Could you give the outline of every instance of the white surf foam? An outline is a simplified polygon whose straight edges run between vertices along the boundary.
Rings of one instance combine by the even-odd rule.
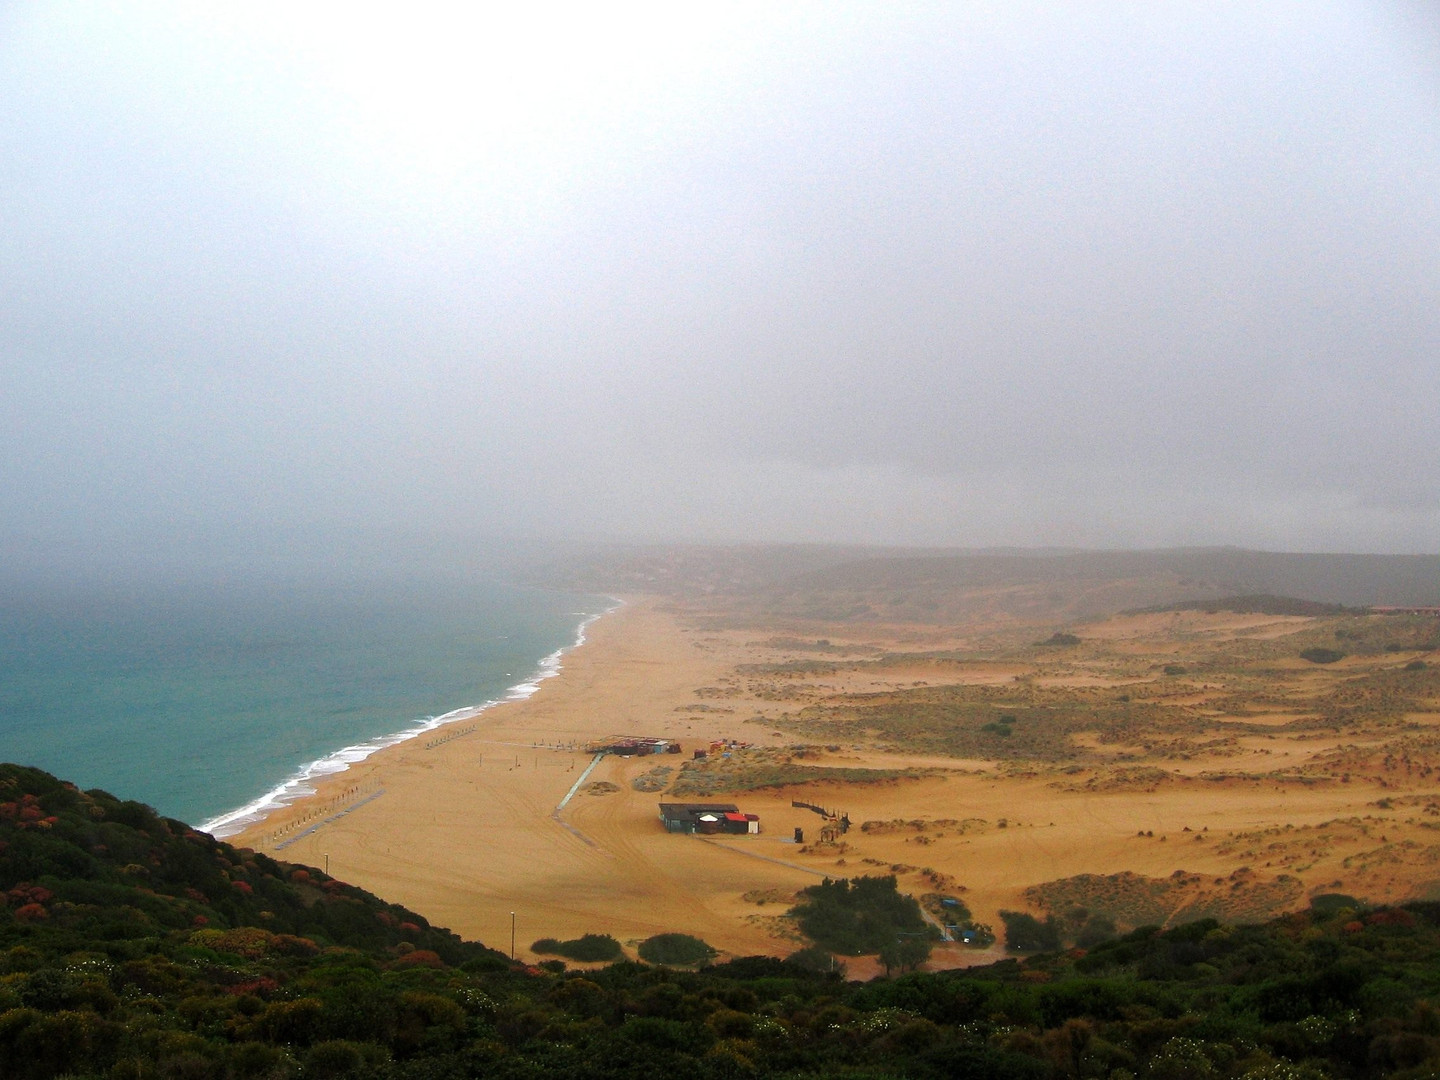
[[[621,606],[621,601],[611,598],[614,604],[601,613],[575,612],[582,617],[574,642],[544,657],[530,677],[508,689],[504,696],[476,705],[462,707],[438,716],[418,720],[404,730],[348,746],[303,766],[291,777],[245,805],[212,818],[195,827],[220,839],[232,836],[289,804],[315,793],[320,779],[342,772],[380,750],[426,733],[444,725],[473,718],[499,703],[526,700],[537,691],[543,681],[559,673],[564,655],[586,641],[586,631],[592,623]]]

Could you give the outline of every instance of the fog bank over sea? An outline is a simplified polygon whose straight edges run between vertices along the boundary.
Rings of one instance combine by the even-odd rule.
[[[165,814],[198,824],[249,805],[305,773],[340,768],[339,751],[352,760],[386,737],[416,733],[436,717],[529,692],[576,640],[583,624],[613,604],[608,599],[479,579],[390,579],[369,576],[304,583],[242,580],[116,586],[3,583],[0,587],[0,760],[39,766],[81,784],[149,803]]]

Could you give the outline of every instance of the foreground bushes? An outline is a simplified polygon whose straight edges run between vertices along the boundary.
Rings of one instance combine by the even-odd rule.
[[[755,956],[691,971],[626,962],[580,973],[519,966],[312,870],[277,864],[45,776],[0,766],[0,850],[0,1076],[8,1080],[340,1080],[466,1080],[470,1078],[791,1078],[1205,1078],[1209,1080],[1359,1080],[1440,1076],[1440,903],[1365,911],[1349,896],[1329,895],[1315,909],[1262,926],[1226,926],[1209,919],[1164,931],[1151,926],[1083,950],[1054,951],[979,968],[847,984],[825,952],[809,949],[789,962]],[[640,948],[664,963],[700,963],[712,950],[688,935],[659,935]],[[246,881],[271,907],[256,910],[242,891],[218,887]],[[144,885],[128,884],[131,864],[148,867]],[[103,851],[91,844],[103,824]]]
[[[1430,1002],[1440,965],[1440,905],[1363,912],[1337,902],[1266,926],[1227,927],[1210,920],[1161,932],[1151,927],[1082,951],[1056,952],[982,968],[852,984],[805,963],[755,957],[689,971],[624,962],[591,971],[553,973],[476,958],[460,966],[409,961],[419,951],[326,945],[314,951],[255,946],[258,935],[181,930],[128,939],[83,939],[58,911],[49,922],[24,924],[0,912],[0,1076],[17,1080],[141,1077],[415,1080],[496,1077],[1011,1077],[1178,1077],[1337,1080],[1440,1067],[1440,1014]],[[686,959],[704,944],[684,935],[663,935],[667,948],[689,943]]]
[[[48,927],[36,930],[0,920],[0,1075],[18,1080],[141,1077],[416,1080],[480,1077],[935,1077],[1118,1077],[1342,1080],[1440,1068],[1440,1014],[1430,1002],[1440,958],[1440,905],[1420,905],[1362,913],[1350,908],[1311,912],[1262,927],[1226,927],[1209,920],[1162,932],[1148,927],[1084,953],[1054,953],[984,968],[855,983],[787,961],[754,957],[690,972],[625,962],[582,973],[549,973],[523,967],[406,967],[394,953],[331,947],[312,957],[273,952],[258,960],[199,946],[190,932],[137,942],[92,942],[84,960]]]

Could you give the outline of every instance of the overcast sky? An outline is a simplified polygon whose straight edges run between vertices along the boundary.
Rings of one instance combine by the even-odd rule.
[[[1287,550],[1417,552],[1440,549],[1440,17],[1434,4],[1393,2],[633,4],[217,4],[32,0],[0,6],[0,558],[82,560],[104,553],[212,555],[434,535],[1123,547],[1231,543]]]

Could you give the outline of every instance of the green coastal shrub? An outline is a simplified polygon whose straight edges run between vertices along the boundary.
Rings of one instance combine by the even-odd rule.
[[[929,959],[934,945],[928,935],[918,934],[909,936],[897,937],[878,952],[878,959],[885,968],[887,975],[896,970],[903,971],[913,971]]]
[[[1367,906],[1363,901],[1351,895],[1338,893],[1326,893],[1313,896],[1309,902],[1312,910],[1322,915],[1333,915],[1343,910],[1348,910],[1354,912],[1364,910]]]
[[[1082,639],[1076,635],[1065,632],[1056,632],[1048,639],[1034,643],[1038,646],[1054,647],[1073,646],[1081,644]]]
[[[647,939],[638,946],[639,957],[649,963],[674,966],[691,966],[703,963],[715,957],[718,953],[701,939],[682,933],[663,933]]]
[[[905,935],[926,934],[931,929],[923,919],[918,901],[898,893],[895,875],[828,880],[800,891],[801,901],[792,911],[802,932],[819,946],[836,953],[853,956],[879,953]]]
[[[806,971],[819,972],[835,972],[844,973],[845,965],[837,960],[834,955],[822,948],[813,945],[805,947],[787,956],[784,962]]]
[[[1312,663],[1319,664],[1328,664],[1337,662],[1347,656],[1344,652],[1334,649],[1323,647],[1312,647],[1301,651],[1300,657]]]
[[[557,955],[581,962],[603,962],[623,959],[623,951],[619,941],[607,934],[588,933],[578,938],[562,941],[552,938],[543,938],[534,942],[531,947],[532,951],[538,954]]]
[[[1013,952],[1056,951],[1062,947],[1059,926],[1053,916],[1047,916],[1044,923],[1027,913],[1002,910],[998,913],[1005,927],[1006,949]]]

